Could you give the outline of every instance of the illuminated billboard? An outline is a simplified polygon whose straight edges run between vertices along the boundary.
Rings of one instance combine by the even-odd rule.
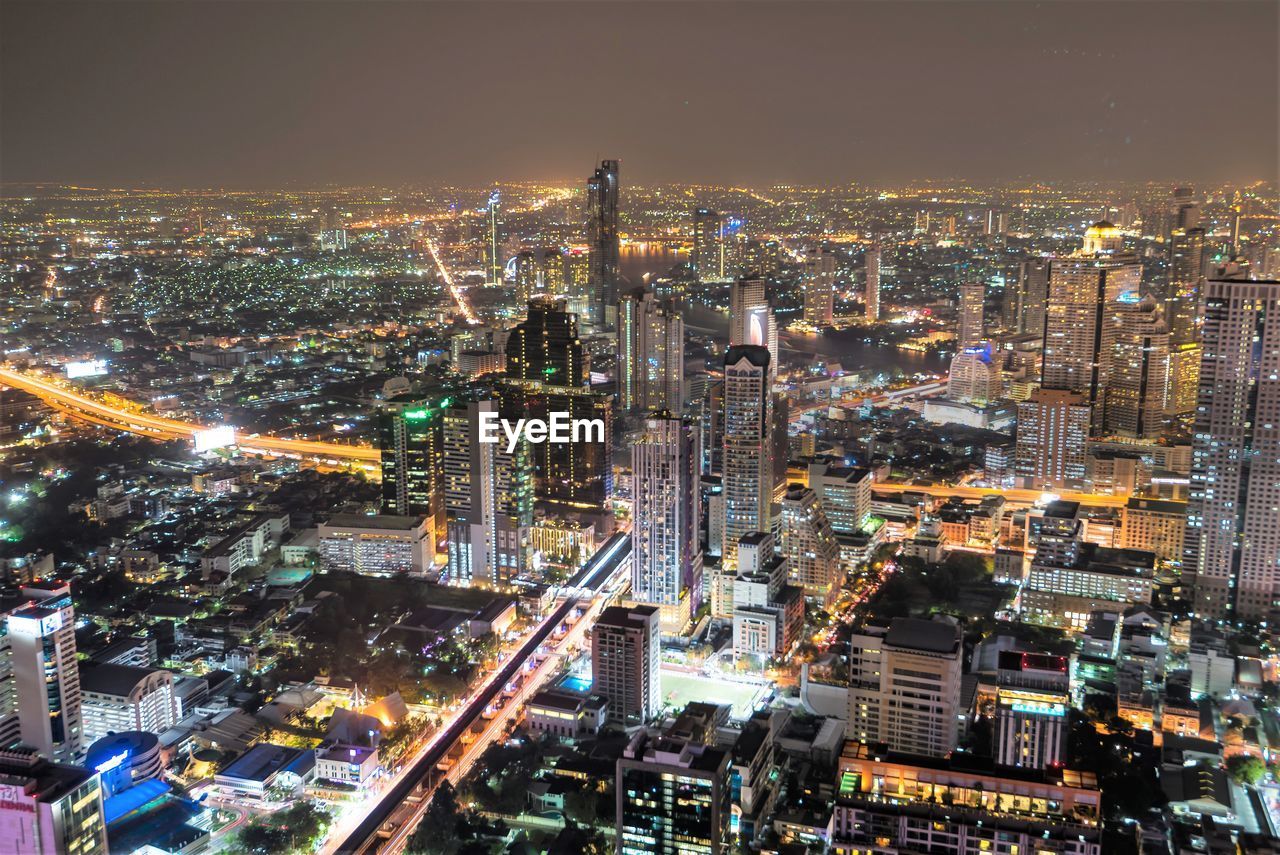
[[[202,453],[229,446],[234,445],[236,441],[234,426],[221,426],[198,431],[193,436],[196,453]]]
[[[108,364],[106,360],[91,360],[89,361],[70,362],[65,364],[66,378],[71,379],[99,376],[108,374]]]

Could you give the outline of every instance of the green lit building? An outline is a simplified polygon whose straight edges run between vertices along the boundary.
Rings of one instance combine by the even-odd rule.
[[[441,396],[400,395],[386,400],[379,414],[379,437],[383,492],[382,511],[386,514],[400,516],[426,516],[432,519],[430,529],[437,544],[446,538],[446,516],[444,506],[443,449],[443,433],[444,413],[451,402],[449,398]]]
[[[731,813],[730,756],[728,752],[694,741],[650,734],[642,730],[632,740],[616,764],[617,828],[616,850],[623,855],[681,855],[691,854],[719,855],[730,852],[730,817]]]

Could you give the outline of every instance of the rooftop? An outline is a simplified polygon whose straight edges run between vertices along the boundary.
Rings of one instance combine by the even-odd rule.
[[[893,620],[885,637],[885,643],[900,648],[915,649],[929,652],[951,654],[958,651],[961,640],[961,634],[957,626],[945,622],[912,618],[898,618]]]

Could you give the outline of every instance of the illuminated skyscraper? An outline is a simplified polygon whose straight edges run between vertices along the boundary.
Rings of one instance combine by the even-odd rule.
[[[537,254],[530,250],[523,250],[516,255],[515,264],[515,294],[518,307],[525,307],[531,298],[542,290],[540,281],[541,267]]]
[[[31,601],[7,614],[5,639],[14,687],[22,743],[49,759],[65,763],[77,762],[83,750],[82,700],[75,637],[75,616],[68,583],[62,583],[46,588],[22,588]]]
[[[1083,490],[1086,472],[1086,442],[1089,435],[1091,408],[1082,394],[1065,390],[1040,389],[1018,404],[1015,455],[1015,470],[1021,486],[1028,489],[1049,490]]]
[[[1022,262],[1019,268],[1019,276],[1016,284],[1006,297],[1006,301],[1011,297],[1013,301],[1013,307],[1006,307],[1006,315],[1009,319],[1009,327],[1012,332],[1019,334],[1034,334],[1039,340],[1044,338],[1045,305],[1047,300],[1050,260],[1046,258],[1033,258]]]
[[[983,343],[963,349],[952,358],[948,382],[947,398],[956,402],[983,404],[996,400],[1001,396],[1002,388],[1000,367],[991,350],[989,343]]]
[[[642,436],[633,446],[631,455],[633,479],[632,564],[632,596],[636,601],[660,607],[665,628],[678,632],[689,621],[702,599],[701,573],[702,563],[699,546],[698,449],[698,431],[694,422],[662,411],[647,418]]]
[[[679,313],[661,304],[651,292],[639,289],[623,298],[618,307],[618,354],[617,363],[619,399],[622,410],[647,412],[662,409],[678,413],[682,411],[684,398],[684,323]]]
[[[771,372],[769,350],[757,345],[737,345],[729,348],[725,358],[723,485],[725,506],[722,552],[724,566],[735,569],[738,542],[746,533],[770,530],[770,505],[773,483],[771,444],[772,414],[769,376]]]
[[[502,227],[500,209],[500,193],[496,188],[490,193],[486,213],[486,235],[485,256],[488,285],[496,287],[501,285],[503,281],[504,264],[502,258]]]
[[[564,255],[559,248],[550,248],[543,251],[540,261],[540,268],[541,286],[539,291],[555,297],[566,297],[568,293]]]
[[[606,159],[587,180],[587,234],[589,250],[589,274],[592,297],[590,322],[601,329],[608,323],[606,308],[616,306],[619,281],[619,261],[620,255],[618,225],[619,191],[619,161]]]
[[[721,477],[724,445],[724,380],[718,380],[709,385],[701,403],[701,419],[700,423],[702,460],[701,471],[704,476]]]
[[[957,339],[958,349],[975,346],[981,343],[985,338],[984,312],[985,286],[980,283],[966,283],[961,285],[957,325]]]
[[[1163,428],[1169,385],[1169,334],[1154,297],[1141,298],[1134,292],[1128,292],[1111,305],[1103,332],[1102,348],[1107,360],[1107,384],[1105,390],[1103,434],[1135,438],[1155,438]]]
[[[872,322],[878,321],[880,316],[880,280],[881,246],[877,243],[871,245],[866,251],[864,256],[865,268],[865,316],[867,321]]]
[[[495,476],[495,451],[499,445],[478,442],[478,430],[482,412],[497,412],[497,403],[491,400],[472,401],[461,400],[450,403],[443,416],[443,456],[444,502],[447,519],[448,581],[468,585],[474,582],[496,583],[497,558]]]
[[[829,521],[815,492],[801,485],[790,485],[782,500],[781,552],[786,557],[791,583],[804,587],[805,595],[828,605],[834,602],[842,582],[839,558],[839,546]]]
[[[425,397],[409,394],[385,400],[379,414],[379,435],[381,454],[383,513],[398,516],[426,516],[430,518],[429,527],[433,537],[432,548],[446,537],[442,467],[442,439],[443,409],[448,400],[442,403],[438,396]]]
[[[1165,316],[1169,326],[1170,356],[1170,387],[1168,399],[1168,414],[1184,415],[1195,410],[1201,353],[1200,302],[1204,276],[1204,230],[1196,227],[1178,227],[1171,232],[1169,265],[1165,301]]]
[[[1123,238],[1118,229],[1104,220],[1087,229],[1082,250],[1070,256],[1052,260],[1050,268],[1042,376],[1042,388],[1079,392],[1093,411],[1094,430],[1101,428],[1101,404],[1107,381],[1102,339],[1107,307],[1125,293],[1138,292],[1141,280],[1141,264],[1135,257],[1122,254]]]
[[[1183,569],[1184,583],[1194,578],[1194,611],[1202,616],[1243,620],[1272,620],[1280,593],[1280,526],[1277,522],[1280,505],[1280,281],[1209,280],[1204,287],[1204,346],[1192,444],[1192,462]]]
[[[1068,712],[1072,705],[1069,689],[1068,660],[1064,657],[1013,651],[1000,651],[998,659],[995,734],[994,745],[996,761],[1001,765],[1035,769],[1061,767],[1066,760]]]
[[[608,699],[608,716],[613,720],[626,725],[643,724],[657,716],[662,706],[660,687],[661,637],[659,608],[647,605],[637,605],[633,607],[613,606],[603,608],[593,629],[591,642],[592,692]]]
[[[765,280],[741,278],[730,284],[729,346],[744,345],[758,345],[766,348],[770,355],[770,389],[777,375],[778,365],[778,345],[776,319],[768,301]]]
[[[808,325],[820,329],[831,325],[833,321],[836,262],[834,254],[816,249],[810,249],[805,253],[802,285],[803,297],[803,319]]]
[[[527,440],[520,440],[512,451],[508,452],[506,444],[493,444],[495,505],[493,585],[504,588],[513,579],[527,572],[530,568],[529,529],[534,520],[535,480],[534,463],[530,445]]]
[[[717,281],[725,278],[725,259],[723,235],[723,220],[718,212],[704,208],[699,208],[694,211],[693,220],[693,244],[691,261],[699,281]]]
[[[581,387],[587,385],[589,378],[586,360],[578,330],[577,316],[567,311],[566,301],[543,297],[530,302],[525,320],[512,329],[506,344],[507,376],[513,379],[563,386]]]

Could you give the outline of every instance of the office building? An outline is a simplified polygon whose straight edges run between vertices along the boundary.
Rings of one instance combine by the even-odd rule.
[[[1035,769],[1062,767],[1067,760],[1068,712],[1071,707],[1068,659],[1060,656],[1002,650],[998,657],[994,746],[995,761],[1001,765]]]
[[[1082,249],[1076,253],[1051,261],[1046,311],[1042,384],[1045,389],[1070,391],[1081,394],[1092,411],[1091,430],[1100,430],[1104,389],[1108,385],[1106,356],[1102,346],[1102,335],[1109,306],[1124,294],[1140,292],[1142,267],[1136,257],[1123,254],[1123,238],[1116,226],[1104,221],[1091,226],[1086,232]]]
[[[652,292],[639,289],[624,297],[618,308],[618,345],[617,364],[619,404],[623,411],[647,413],[658,409],[681,413],[685,397],[684,378],[684,323],[680,314],[658,300]]]
[[[1192,461],[1183,570],[1184,583],[1194,580],[1194,610],[1204,617],[1267,621],[1275,606],[1280,567],[1280,526],[1276,523],[1280,500],[1280,341],[1280,281],[1212,280],[1205,285],[1202,359],[1192,444]]]
[[[443,482],[444,508],[447,519],[447,580],[455,584],[496,583],[497,550],[496,535],[495,454],[499,448],[498,444],[480,443],[478,439],[480,421],[484,413],[497,413],[497,403],[492,400],[459,400],[451,401],[443,416]]]
[[[663,626],[674,633],[682,630],[702,601],[702,563],[699,545],[699,517],[697,431],[692,421],[664,412],[646,418],[644,433],[632,447],[633,499],[632,532],[632,597],[639,602],[657,606],[662,612]]]
[[[725,517],[723,532],[722,560],[729,570],[735,568],[737,543],[745,534],[770,530],[770,505],[773,483],[771,451],[772,409],[769,382],[771,361],[769,351],[758,345],[731,346],[725,356],[723,478]]]
[[[566,301],[549,297],[539,297],[530,302],[525,320],[518,324],[510,331],[505,347],[507,369],[506,376],[511,379],[557,386],[578,387],[586,386],[589,381],[588,365],[579,333],[577,316],[567,310]]]
[[[444,506],[442,475],[442,429],[445,401],[436,396],[425,397],[407,394],[385,400],[378,414],[379,439],[381,452],[383,513],[396,516],[427,516],[432,552],[436,543],[445,540],[447,521]]]
[[[556,297],[567,297],[567,283],[565,259],[563,252],[559,247],[545,249],[541,254],[539,270],[540,286],[537,293],[544,293]]]
[[[107,855],[108,847],[100,777],[96,772],[78,766],[48,762],[34,752],[22,750],[0,750],[0,780],[4,786],[4,798],[0,800],[0,852],[28,855]]]
[[[729,583],[732,589],[732,608],[733,650],[736,655],[755,655],[764,659],[784,657],[801,638],[804,619],[804,588],[789,583],[788,558],[775,552],[773,535],[762,532],[755,532],[742,537],[738,547],[738,566],[736,575]]]
[[[1086,446],[1091,421],[1091,407],[1083,394],[1063,390],[1040,389],[1017,405],[1017,428],[1015,450],[1015,475],[1022,487],[1029,489],[1052,490],[1080,490],[1084,488],[1087,461]]]
[[[869,623],[853,634],[850,643],[850,679],[847,735],[857,741],[887,744],[891,750],[941,757],[950,753],[957,744],[963,644],[960,628],[948,622],[898,617],[887,624]]]
[[[865,319],[872,324],[880,319],[880,284],[881,246],[877,243],[867,248],[864,254],[865,274],[865,289],[864,293],[865,307]]]
[[[1169,332],[1155,299],[1151,296],[1139,297],[1136,292],[1127,292],[1110,306],[1102,338],[1102,346],[1106,360],[1107,385],[1104,390],[1103,435],[1142,439],[1159,437],[1164,425],[1169,391]]]
[[[541,263],[537,254],[531,250],[522,250],[515,256],[515,300],[518,307],[526,306],[531,298],[542,292],[541,283]]]
[[[659,673],[661,654],[660,610],[654,606],[638,605],[633,607],[611,606],[603,609],[592,631],[591,647],[592,665],[592,693],[607,698],[609,719],[626,725],[644,724],[658,715],[662,704]]]
[[[79,761],[86,744],[83,731],[82,700],[75,636],[75,615],[68,583],[61,583],[43,587],[26,587],[21,590],[26,603],[10,611],[6,618],[7,639],[14,700],[22,744],[59,763]]]
[[[1119,544],[1121,548],[1141,550],[1154,553],[1159,561],[1181,563],[1183,558],[1187,516],[1187,502],[1177,501],[1131,497],[1122,512],[1122,523]]]
[[[716,380],[708,385],[701,402],[700,417],[701,438],[700,443],[702,459],[701,464],[701,473],[705,476],[719,478],[722,474],[722,465],[724,445],[724,393],[725,385],[723,380]]]
[[[824,461],[810,463],[808,470],[809,486],[816,494],[833,531],[838,535],[854,535],[861,532],[864,524],[870,515],[872,496],[871,490],[872,478],[870,469],[835,465]]]
[[[764,280],[741,278],[730,284],[729,346],[744,345],[754,345],[767,348],[770,358],[770,390],[777,378],[779,352],[775,315],[767,299],[766,286]]]
[[[494,528],[494,558],[492,586],[506,588],[512,580],[526,573],[531,564],[530,529],[534,521],[535,479],[533,455],[527,440],[520,440],[512,451],[508,452],[505,444],[494,445],[494,490],[496,513]]]
[[[699,208],[694,211],[693,220],[693,243],[690,261],[699,281],[704,282],[723,280],[725,276],[725,253],[722,216],[717,212],[706,208]]]
[[[831,326],[834,316],[834,303],[836,264],[835,255],[827,251],[811,248],[804,254],[802,275],[803,317],[804,322],[813,328],[820,329]]]
[[[1038,342],[1044,338],[1045,307],[1048,295],[1050,260],[1046,258],[1031,258],[1020,263],[1017,283],[1011,291],[1006,294],[1006,305],[1004,309],[1007,327],[1011,332],[1021,335],[1032,335]]]
[[[900,752],[849,740],[838,762],[838,783],[828,851],[834,855],[899,852],[928,852],[937,855],[969,855],[977,852],[1070,855],[1102,855],[1101,794],[1094,772],[1063,769],[975,768],[967,755],[944,760]]]
[[[619,161],[605,159],[587,180],[587,211],[588,273],[591,291],[590,323],[598,328],[605,328],[609,322],[607,314],[609,308],[616,306],[619,281],[619,259],[620,255],[618,225],[619,193]]]
[[[975,345],[964,347],[952,358],[948,380],[947,399],[954,402],[984,405],[1002,397],[1002,380],[999,362],[992,352],[990,342],[981,342]]]
[[[791,582],[804,588],[805,595],[827,605],[833,604],[843,581],[839,558],[839,548],[834,533],[815,491],[800,485],[790,485],[782,501],[781,553],[787,558]]]
[[[79,676],[82,696],[82,714],[85,745],[90,745],[111,734],[128,731],[144,731],[156,734],[162,733],[174,725],[178,719],[177,703],[173,691],[173,677],[171,672],[161,669],[99,663],[81,664]]]
[[[1194,227],[1180,227],[1173,230],[1170,237],[1169,262],[1163,305],[1164,314],[1168,321],[1171,343],[1174,347],[1197,343],[1200,339],[1200,301],[1204,277],[1205,255],[1205,234],[1203,229]]]
[[[421,574],[431,566],[434,551],[428,517],[419,516],[336,514],[318,527],[319,555],[322,566],[329,572],[349,572],[374,576],[394,576],[408,573]]]
[[[957,321],[957,349],[959,350],[980,345],[985,338],[984,314],[985,286],[980,283],[964,283],[960,287]]]
[[[642,730],[634,736],[616,763],[616,851],[622,855],[679,855],[683,853],[704,853],[708,855],[727,855],[732,851],[730,827],[732,806],[729,752],[696,740],[667,734],[655,735]]]

